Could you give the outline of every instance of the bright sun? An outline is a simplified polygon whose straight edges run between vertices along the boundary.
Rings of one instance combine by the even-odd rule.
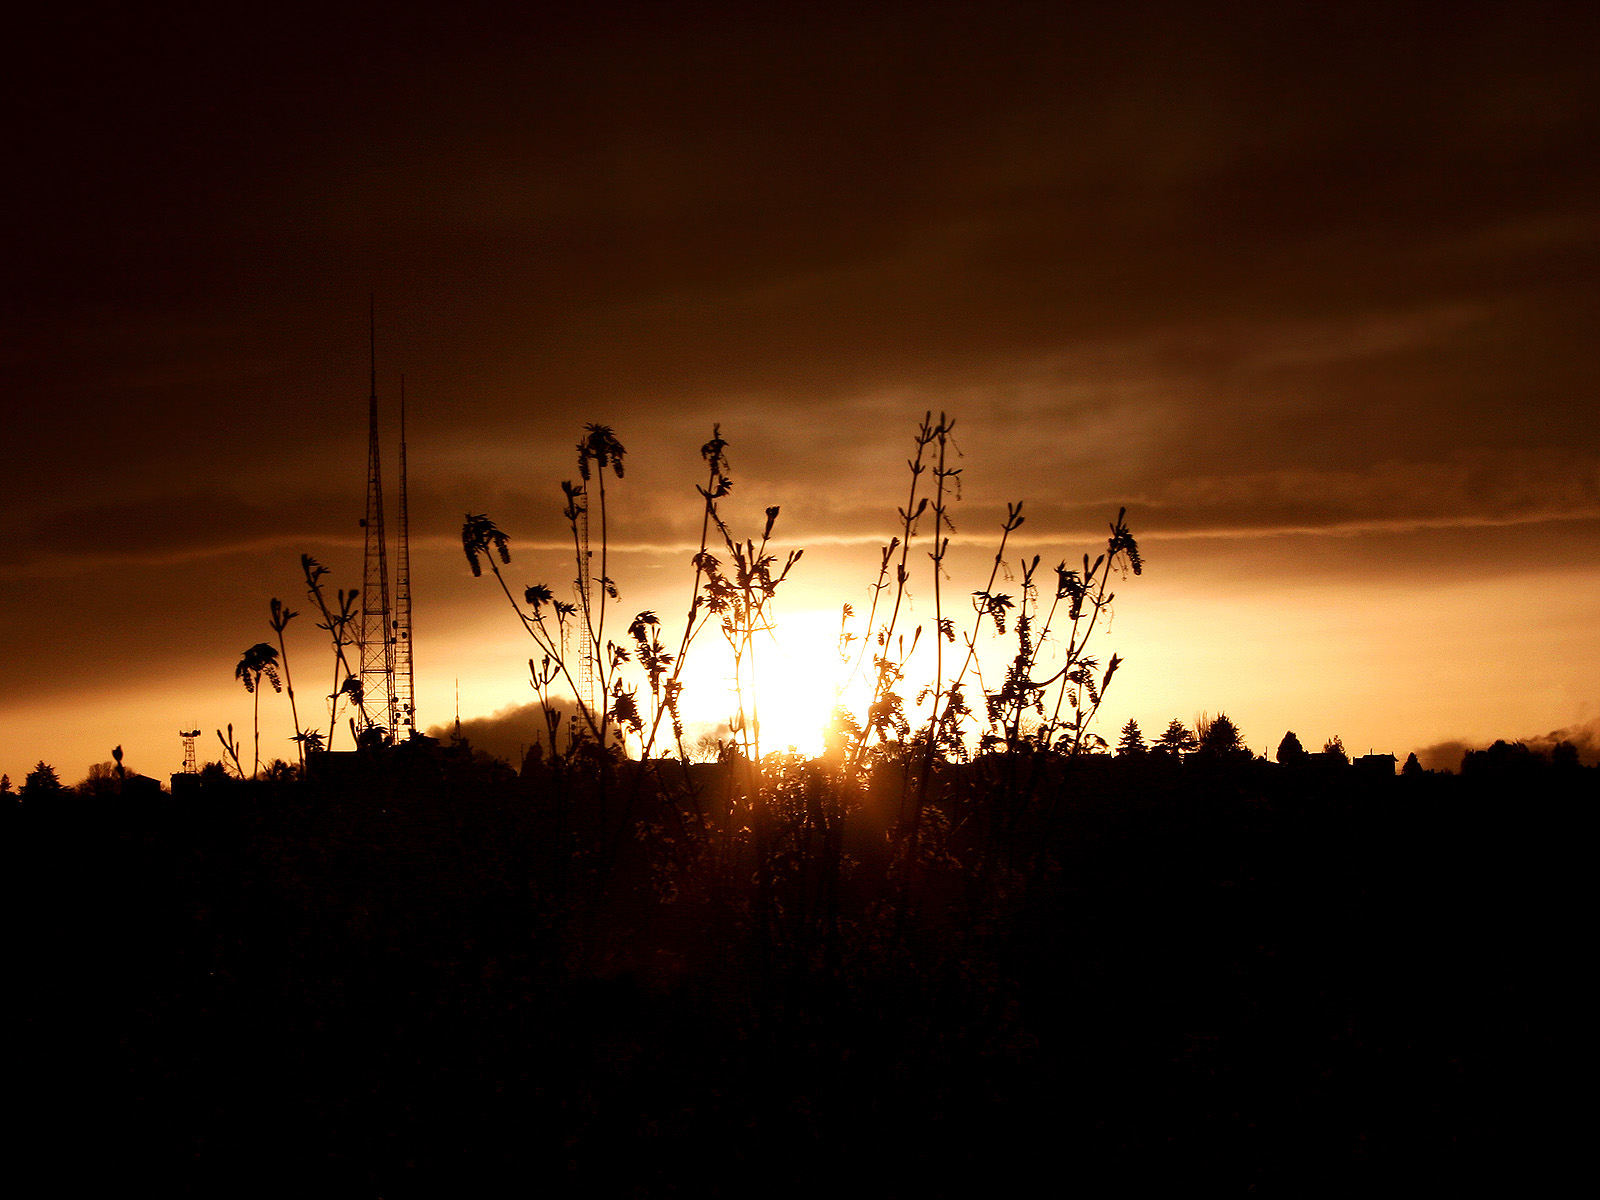
[[[758,638],[755,651],[755,698],[758,710],[762,753],[792,749],[807,756],[819,756],[824,750],[824,734],[838,697],[838,689],[846,672],[838,657],[839,613],[812,610],[779,615],[772,635]],[[728,721],[737,708],[731,657],[714,627],[707,629],[690,653],[684,676],[683,708],[686,719],[714,724]]]

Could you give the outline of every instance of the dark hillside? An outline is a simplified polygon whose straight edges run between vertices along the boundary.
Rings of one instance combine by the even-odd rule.
[[[1060,1182],[1177,1180],[1234,1190],[1350,1189],[1406,1175],[1438,1185],[1497,1175],[1527,1182],[1551,1165],[1573,1123],[1561,1108],[1579,895],[1573,861],[1597,787],[1594,769],[1383,778],[1287,771],[1262,764],[1053,763],[1033,780],[1040,798],[1008,832],[968,837],[1008,784],[992,762],[941,769],[936,812],[949,831],[920,871],[846,853],[830,911],[797,866],[765,895],[736,855],[675,861],[668,805],[641,788],[623,840],[608,846],[630,794],[620,767],[603,797],[570,775],[490,773],[438,755],[374,762],[336,782],[215,783],[180,800],[62,797],[5,811],[19,1093],[29,1099],[24,1152],[41,1154],[62,1186],[140,1177],[211,1195],[274,1190],[380,1196],[487,1188],[707,1195],[843,1186],[894,1195],[1019,1186],[1041,1169]],[[873,844],[870,833],[870,807],[846,810],[844,843]]]

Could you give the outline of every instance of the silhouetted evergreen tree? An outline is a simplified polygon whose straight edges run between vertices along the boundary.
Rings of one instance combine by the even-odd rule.
[[[1242,735],[1236,724],[1223,713],[1206,722],[1198,739],[1198,752],[1206,757],[1220,759],[1231,759],[1249,753],[1244,744]]]
[[[1402,769],[1401,775],[1411,777],[1418,776],[1425,773],[1415,753],[1411,752],[1408,756]]]
[[[1141,730],[1136,720],[1130,719],[1121,730],[1121,735],[1116,752],[1118,757],[1135,758],[1143,758],[1149,751]]]
[[[28,772],[21,793],[24,799],[33,799],[58,795],[65,791],[56,771],[52,766],[40,760],[33,771]]]
[[[1342,744],[1342,740],[1337,734],[1326,741],[1321,751],[1317,757],[1323,766],[1348,766],[1350,760]]]
[[[1177,760],[1196,749],[1198,744],[1194,734],[1178,719],[1173,719],[1154,745],[1155,751]]]

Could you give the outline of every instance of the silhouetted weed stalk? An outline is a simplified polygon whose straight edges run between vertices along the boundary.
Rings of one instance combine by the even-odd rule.
[[[358,589],[338,589],[334,603],[330,605],[322,582],[329,570],[309,555],[302,554],[301,564],[308,595],[316,605],[321,618],[318,627],[330,635],[333,653],[332,688],[327,698],[329,707],[329,732],[324,742],[316,729],[300,736],[305,749],[314,751],[334,749],[341,699],[358,711],[363,697],[361,677],[351,667],[346,652],[354,643],[350,630],[357,617]],[[352,742],[356,735],[352,724]]]
[[[245,651],[235,669],[235,676],[254,697],[254,763],[252,779],[260,772],[260,743],[259,720],[260,685],[264,677],[276,692],[282,692],[282,683],[278,671],[278,650],[268,643],[257,643]]]
[[[551,702],[555,683],[563,682],[574,697],[581,728],[569,730],[569,752],[577,751],[588,738],[604,757],[624,750],[627,734],[643,734],[636,689],[626,688],[622,668],[633,657],[629,649],[606,637],[607,601],[620,600],[620,591],[609,575],[609,528],[605,480],[608,470],[621,480],[626,451],[608,426],[591,424],[577,447],[580,482],[563,481],[564,513],[572,536],[575,566],[574,602],[561,601],[546,583],[527,586],[519,603],[499,567],[511,562],[508,536],[485,514],[467,514],[462,529],[462,546],[474,575],[481,576],[480,556],[489,566],[516,615],[540,653],[529,661],[531,681],[540,702],[554,754],[561,717]],[[640,613],[629,628],[636,643],[655,648],[647,629],[659,623],[653,613]],[[599,516],[599,579],[591,572],[595,551],[588,538],[590,514]],[[664,652],[656,649],[652,659],[661,668]],[[659,669],[651,675],[659,683]]]
[[[280,662],[283,670],[284,682],[291,708],[291,714],[295,729],[294,739],[301,767],[304,767],[306,736],[300,725],[290,669],[284,633],[290,621],[299,615],[276,598],[270,600],[270,623],[277,637]]]
[[[840,879],[862,865],[844,853],[845,818],[881,802],[886,786],[898,798],[881,824],[881,867],[900,881],[889,893],[899,924],[961,847],[987,861],[1028,822],[1049,821],[1055,793],[1041,774],[1106,745],[1091,728],[1121,659],[1113,654],[1104,666],[1091,647],[1114,600],[1113,581],[1143,571],[1139,549],[1120,510],[1103,553],[1070,569],[1063,560],[1046,587],[1039,554],[1012,562],[1007,553],[1025,519],[1021,501],[1008,505],[986,581],[970,594],[970,619],[960,629],[948,601],[950,547],[962,474],[953,418],[929,412],[914,435],[907,494],[895,536],[883,547],[862,623],[845,604],[840,627],[841,685],[821,760],[765,751],[761,734],[762,641],[779,635],[774,600],[803,554],[771,549],[779,507],[767,507],[759,536],[739,535],[722,508],[734,485],[720,426],[703,447],[702,524],[686,616],[671,649],[655,612],[640,612],[627,624],[627,641],[609,636],[609,617],[623,593],[609,573],[608,474],[621,481],[626,452],[609,426],[588,425],[578,447],[579,481],[561,484],[576,570],[570,603],[546,583],[528,585],[518,597],[500,568],[511,563],[509,537],[485,514],[466,515],[462,547],[475,576],[486,562],[537,653],[529,659],[530,680],[544,715],[546,739],[533,753],[558,791],[595,779],[603,809],[610,778],[632,754],[643,764],[629,772],[615,823],[592,843],[609,864],[630,837],[652,843],[676,881],[697,862],[702,885],[736,893],[735,877],[755,882],[749,917],[760,947],[832,959],[837,953]],[[708,623],[715,623],[732,659],[728,740],[716,742],[723,792],[708,806],[684,745],[683,673],[691,648]],[[920,582],[914,545],[930,562],[931,635],[910,619]],[[932,642],[931,676],[906,703],[919,647]],[[864,713],[852,712],[842,694],[864,672],[870,678]],[[563,739],[558,694],[571,697],[576,710]],[[638,798],[647,792],[656,808],[636,821]],[[984,657],[1010,642],[1000,663],[986,670]],[[340,621],[323,607],[338,648]]]
[[[849,669],[840,691],[870,663],[872,684],[864,721],[842,706],[835,713],[834,747],[847,774],[882,761],[910,767],[998,752],[1060,751],[1070,754],[1105,744],[1089,729],[1121,659],[1113,654],[1104,671],[1087,647],[1114,598],[1112,578],[1142,571],[1142,560],[1122,510],[1111,526],[1106,552],[1073,568],[1058,563],[1047,599],[1041,596],[1040,555],[1018,560],[1013,574],[1006,550],[1025,520],[1022,502],[1009,504],[986,583],[971,593],[972,624],[963,632],[945,611],[953,500],[959,499],[961,468],[952,466],[954,418],[929,413],[915,436],[907,504],[898,510],[901,531],[883,548],[861,635],[850,630],[854,608],[844,605],[840,649]],[[532,684],[546,710],[551,752],[564,757],[587,738],[610,754],[655,755],[665,720],[683,758],[682,673],[689,648],[708,620],[715,620],[733,657],[731,739],[721,754],[761,764],[757,646],[761,635],[776,636],[771,602],[804,551],[792,551],[781,561],[769,548],[779,509],[770,506],[759,538],[737,536],[720,510],[733,485],[719,426],[702,449],[709,480],[697,488],[704,510],[689,607],[676,653],[667,650],[655,612],[639,612],[628,625],[628,644],[607,637],[607,606],[622,596],[609,571],[609,521],[606,473],[622,479],[625,450],[607,425],[589,425],[578,447],[579,483],[562,483],[576,569],[573,602],[563,601],[547,583],[528,585],[519,601],[499,567],[511,563],[509,537],[485,514],[467,514],[462,531],[463,550],[475,576],[488,564],[519,621],[541,653],[529,662]],[[912,596],[912,547],[930,510],[932,520],[933,678],[916,693],[914,707],[927,710],[914,730],[901,689],[925,629],[903,627]],[[340,593],[341,614],[332,614],[315,583],[323,569],[307,558],[307,574],[348,681],[344,632],[356,593]],[[558,684],[574,698],[579,726],[569,730],[565,750],[559,747],[560,711],[553,706]],[[989,634],[1016,642],[1002,669],[985,675],[982,652]],[[1061,664],[1040,678],[1046,648],[1059,655]],[[975,685],[985,701],[980,712],[969,707],[965,692]],[[945,644],[959,647],[959,661],[946,676]],[[598,516],[598,544],[587,544],[590,515]],[[1012,592],[997,590],[1003,578],[1018,584]],[[579,681],[594,678],[592,695]]]
[[[223,748],[225,770],[230,765],[236,778],[244,778],[240,756],[240,749],[239,744],[234,734],[234,725],[230,722],[227,726],[226,736],[221,729],[216,731],[217,737]]]

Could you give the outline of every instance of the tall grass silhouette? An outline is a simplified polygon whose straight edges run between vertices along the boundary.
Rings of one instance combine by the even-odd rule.
[[[1047,832],[1055,774],[1086,749],[1106,746],[1091,727],[1122,659],[1094,650],[1118,579],[1144,568],[1124,510],[1110,524],[1104,551],[1071,568],[1061,560],[1046,587],[1039,555],[1012,562],[1011,546],[1025,519],[1022,502],[1010,503],[997,532],[996,548],[963,622],[950,607],[950,548],[961,478],[953,417],[929,412],[914,432],[906,503],[897,510],[898,530],[882,548],[862,619],[846,604],[840,630],[842,683],[865,676],[865,707],[854,712],[840,692],[821,759],[771,750],[762,740],[766,641],[783,633],[775,603],[804,553],[773,546],[781,509],[769,505],[756,530],[740,531],[723,505],[733,488],[728,442],[717,425],[701,450],[707,478],[695,487],[703,514],[683,627],[668,636],[656,611],[640,611],[628,621],[626,640],[611,635],[611,615],[626,593],[610,573],[610,484],[623,480],[624,448],[609,426],[588,425],[577,448],[579,480],[560,483],[572,549],[574,600],[545,580],[516,589],[504,570],[513,564],[512,536],[485,513],[467,513],[461,531],[464,556],[475,577],[488,569],[536,652],[527,660],[546,735],[533,757],[565,842],[584,848],[600,879],[641,854],[658,879],[745,906],[758,961],[772,966],[783,953],[838,958],[840,890],[876,872],[895,916],[895,941],[923,897],[947,885],[957,859],[996,871],[1028,837]],[[711,626],[730,660],[727,737],[715,743],[717,763],[696,768],[684,743],[685,669]],[[925,557],[934,609],[929,628],[908,618]],[[912,695],[919,654],[932,660],[927,681]]]

